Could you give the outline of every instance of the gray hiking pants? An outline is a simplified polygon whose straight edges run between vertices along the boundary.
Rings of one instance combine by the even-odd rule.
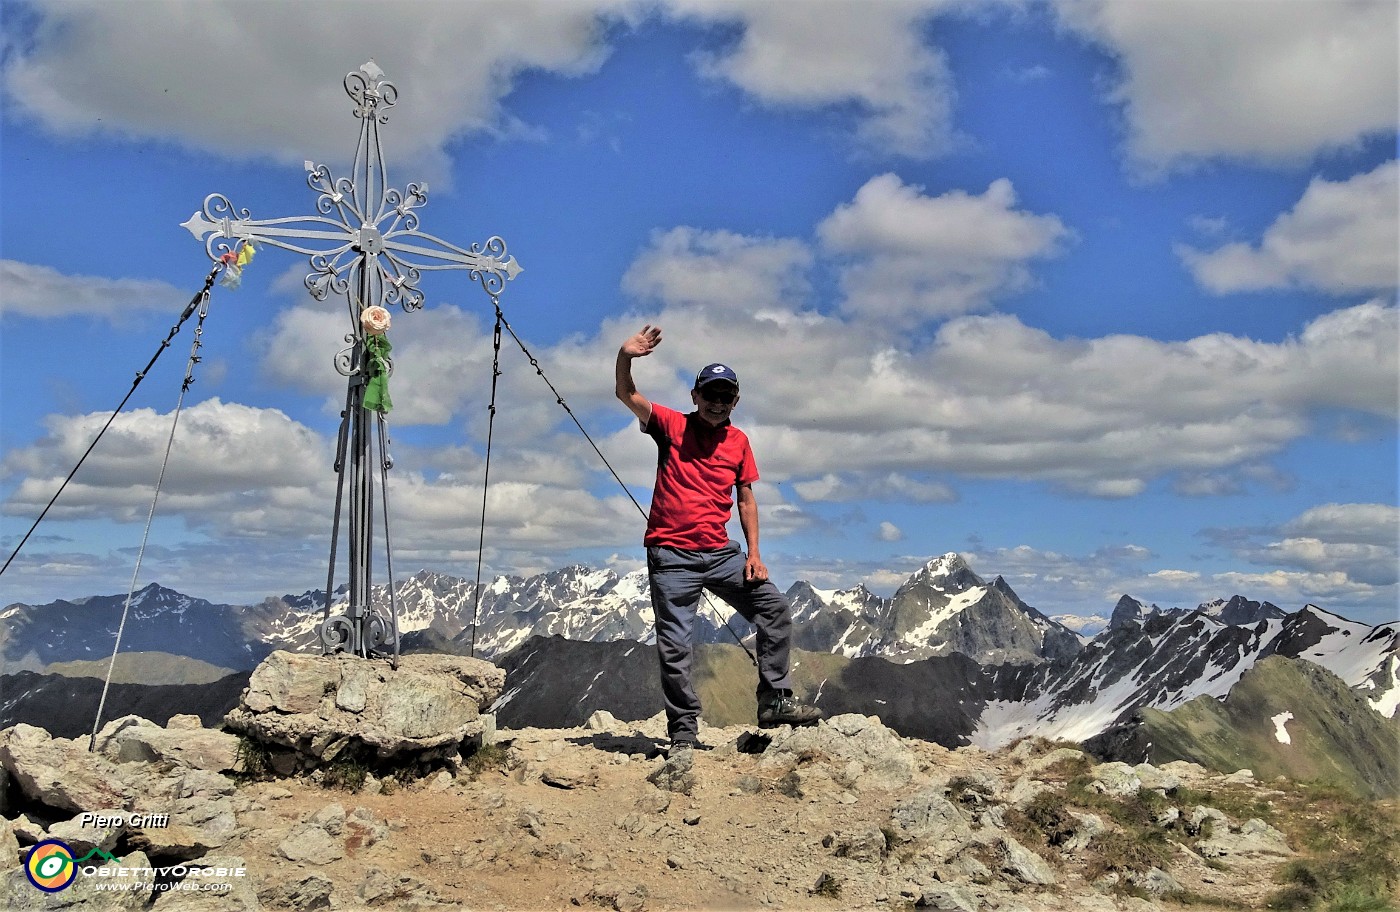
[[[710,590],[757,628],[756,642],[759,676],[757,690],[758,697],[775,690],[790,690],[789,663],[791,620],[788,601],[771,581],[753,583],[744,581],[745,556],[737,542],[730,541],[724,548],[714,551],[700,551],[653,545],[647,548],[651,598],[654,611],[663,696],[671,740],[696,740],[701,705],[692,683],[693,625],[702,590]]]

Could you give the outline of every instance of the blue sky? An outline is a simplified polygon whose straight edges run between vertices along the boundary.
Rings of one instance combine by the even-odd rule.
[[[681,407],[696,367],[720,359],[736,367],[745,393],[734,419],[756,442],[765,559],[778,581],[890,591],[931,556],[953,550],[1048,614],[1106,614],[1121,593],[1169,607],[1239,594],[1295,609],[1309,602],[1373,624],[1397,617],[1397,7],[1392,2],[934,2],[160,3],[4,3],[0,153],[0,544],[8,557],[210,269],[203,245],[180,226],[215,191],[262,219],[311,213],[304,160],[348,176],[359,127],[341,80],[372,57],[400,92],[382,130],[390,187],[429,183],[421,230],[464,246],[499,235],[525,269],[500,298],[508,320],[640,500],[648,495],[655,450],[610,393],[616,346],[645,323],[662,325],[666,342],[636,370],[644,394]],[[313,301],[302,286],[307,258],[265,247],[235,292],[216,287],[139,583],[155,581],[213,601],[241,602],[324,585],[334,487],[330,452],[345,388],[331,361],[350,328],[344,300]],[[474,576],[491,356],[491,301],[462,273],[425,276],[426,307],[394,316],[391,502],[395,569]],[[519,351],[506,340],[487,514],[486,572],[525,574],[577,562],[625,571],[640,566],[642,520]],[[192,338],[187,325],[0,582],[0,603],[119,593],[129,584]]]

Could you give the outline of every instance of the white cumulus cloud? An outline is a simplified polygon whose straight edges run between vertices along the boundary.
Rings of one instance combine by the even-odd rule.
[[[734,46],[696,56],[702,74],[731,83],[759,101],[770,105],[813,108],[854,104],[860,112],[859,139],[872,148],[919,158],[946,151],[953,142],[951,115],[955,95],[944,53],[924,42],[923,29],[936,11],[959,4],[893,0],[882,2],[775,3],[764,0],[672,0],[667,6],[680,18],[710,24],[738,25],[743,33]]]
[[[353,106],[341,85],[347,71],[373,58],[405,99],[392,109],[397,159],[417,165],[440,160],[447,142],[464,131],[518,131],[521,127],[500,106],[519,72],[535,69],[573,77],[595,71],[608,56],[603,31],[609,17],[625,15],[638,4],[627,2],[478,2],[467,6],[446,0],[420,0],[411,4],[305,0],[295,3],[186,2],[167,0],[127,3],[78,0],[34,4],[38,22],[31,40],[11,46],[1,74],[9,110],[32,117],[54,131],[71,135],[106,130],[133,137],[171,140],[195,148],[246,157],[271,155],[282,161],[340,160]]]
[[[846,262],[841,277],[846,313],[901,326],[916,325],[930,319],[985,309],[998,297],[1024,289],[1031,284],[1030,262],[1056,255],[1073,234],[1056,217],[1017,210],[1015,191],[1009,179],[996,179],[981,196],[955,190],[936,196],[926,195],[923,188],[904,184],[896,175],[887,173],[868,180],[850,203],[842,204],[816,228],[823,247]]]
[[[1098,43],[1118,58],[1122,71],[1108,98],[1122,107],[1127,123],[1130,156],[1147,170],[1158,170],[1202,159],[1219,157],[1276,163],[1298,162],[1325,150],[1347,147],[1366,137],[1395,132],[1397,121],[1397,5],[1389,0],[1257,2],[1219,2],[1215,0],[1175,0],[1171,2],[1122,2],[1118,0],[1055,0],[1061,19],[1072,29]]]
[[[1300,286],[1341,294],[1395,287],[1400,275],[1400,167],[1394,159],[1369,172],[1338,182],[1315,178],[1292,210],[1279,216],[1257,244],[1233,243],[1204,252],[1184,245],[1177,249],[1199,283],[1216,294]]]
[[[176,317],[190,300],[190,294],[162,281],[127,278],[113,278],[64,274],[51,267],[0,258],[0,314],[38,318],[54,318],[78,315],[102,317],[110,321],[121,320],[134,311],[162,311]]]

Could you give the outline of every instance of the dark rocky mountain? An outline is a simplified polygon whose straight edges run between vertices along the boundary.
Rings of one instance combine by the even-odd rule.
[[[1281,620],[1288,615],[1279,607],[1268,602],[1251,601],[1238,594],[1228,599],[1219,599],[1200,605],[1197,610],[1225,624],[1240,626],[1245,626],[1268,620]]]
[[[102,679],[22,672],[0,676],[0,730],[22,722],[46,729],[53,737],[84,738],[90,735],[100,702],[103,685]],[[132,714],[163,725],[175,714],[197,715],[206,727],[220,727],[225,714],[235,707],[251,673],[244,670],[208,684],[150,685],[114,683],[110,686],[103,712],[103,723]]]
[[[1120,597],[1113,610],[1109,622],[1109,629],[1116,630],[1129,625],[1139,626],[1152,614],[1160,612],[1159,608],[1155,605],[1150,606],[1125,594]]]
[[[152,583],[133,594],[121,644],[123,652],[161,652],[184,655],[224,668],[251,669],[277,646],[263,635],[265,628],[274,618],[265,605],[252,607],[218,604],[185,595]],[[0,614],[0,641],[3,645],[4,671],[39,670],[54,662],[110,658],[127,596],[111,595],[32,606],[13,603]]]
[[[1023,602],[1000,576],[990,584],[977,575],[958,554],[949,553],[928,561],[886,601],[861,588],[823,593],[806,584],[797,584],[787,592],[794,609],[796,643],[803,648],[833,652],[850,657],[880,656],[894,662],[907,662],[959,652],[982,663],[1033,662],[1072,655],[1082,647],[1080,636]]]
[[[1258,662],[1275,655],[1333,670],[1380,719],[1394,715],[1400,692],[1394,685],[1400,660],[1400,624],[1371,628],[1308,607],[1284,619],[1242,626],[1224,624],[1202,612],[1148,615],[1142,624],[1126,624],[1103,633],[1075,654],[1040,663],[981,664],[957,651],[909,663],[804,651],[794,662],[795,689],[829,713],[849,712],[876,716],[900,733],[954,747],[973,744],[992,750],[1029,735],[1085,742],[1113,728],[1140,723],[1143,709],[1172,710],[1198,698],[1223,699]],[[653,650],[628,643],[586,644],[532,640],[506,659],[510,718],[518,724],[553,725],[560,719],[583,720],[596,710],[606,710],[623,719],[649,717],[661,708]],[[752,718],[754,673],[740,651],[711,645],[698,663],[699,692],[712,725],[740,724]]]
[[[510,728],[536,727],[557,728],[582,726],[595,711],[604,710],[623,722],[650,718],[663,706],[655,647],[625,641],[585,642],[556,637],[536,637],[496,661],[507,673],[505,690],[494,706],[499,726]],[[738,652],[738,647],[720,647]]]

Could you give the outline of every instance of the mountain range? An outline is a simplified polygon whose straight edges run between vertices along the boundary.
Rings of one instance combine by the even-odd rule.
[[[929,560],[887,599],[859,587],[826,591],[798,581],[787,592],[794,613],[795,676],[804,695],[828,711],[878,715],[895,730],[952,747],[970,744],[992,749],[1029,735],[1100,744],[1104,753],[1151,755],[1152,746],[1172,739],[1143,733],[1172,729],[1161,719],[1189,706],[1196,715],[1224,700],[1258,664],[1273,657],[1317,666],[1393,732],[1400,695],[1400,624],[1364,626],[1310,605],[1293,612],[1239,596],[1166,610],[1123,595],[1105,626],[1090,638],[1024,603],[1001,576],[987,582],[951,552]],[[498,708],[503,725],[577,725],[601,708],[623,719],[650,716],[660,704],[653,654],[639,646],[655,639],[644,570],[626,574],[573,566],[526,578],[499,577],[477,591],[470,581],[424,571],[399,582],[393,591],[403,650],[473,653],[507,668],[507,691]],[[315,651],[325,592],[271,597],[252,607],[215,604],[151,584],[135,594],[124,632],[121,680],[147,681],[157,667],[161,683],[180,686],[249,670],[274,649]],[[14,677],[19,671],[104,676],[125,596],[102,596],[36,606],[13,604],[0,611],[0,651],[5,662],[0,726],[20,720],[25,705],[44,706],[42,676]],[[700,676],[707,717],[752,718],[752,675],[740,650],[722,645],[750,637],[750,627],[717,601],[699,614]],[[381,585],[373,597],[387,611],[390,592]]]

